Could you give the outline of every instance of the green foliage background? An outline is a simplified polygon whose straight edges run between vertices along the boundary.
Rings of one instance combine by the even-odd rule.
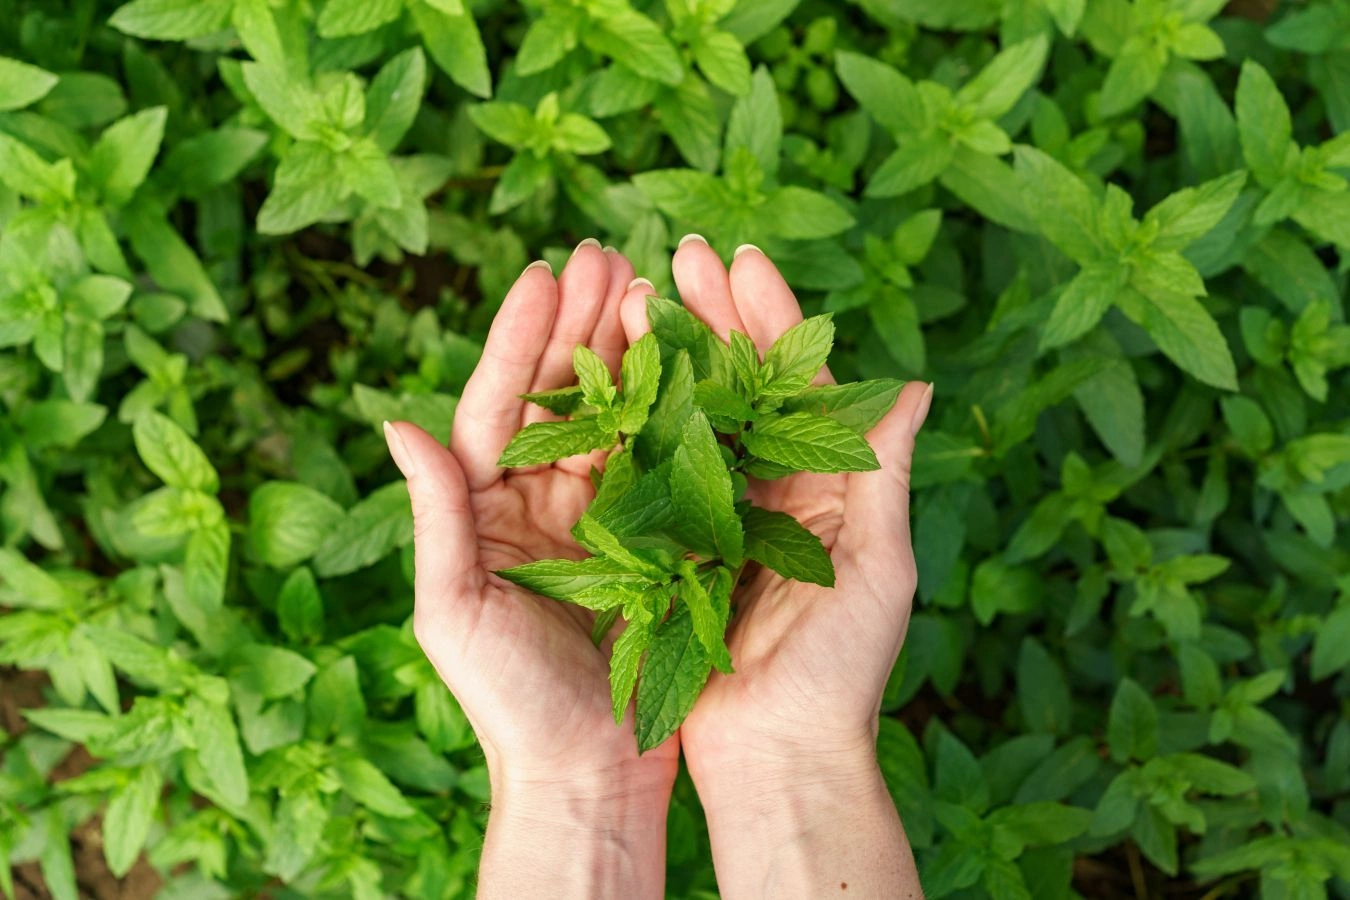
[[[1170,880],[1180,896],[1350,897],[1350,345],[1342,255],[1350,245],[1350,6],[1340,0],[1225,4],[1220,0],[547,0],[522,5],[498,0],[0,0],[0,484],[0,687],[25,713],[0,734],[0,851],[62,900],[77,896],[71,853],[102,819],[103,853],[113,874],[153,866],[167,896],[469,897],[487,797],[485,771],[466,721],[411,638],[410,510],[377,428],[382,419],[411,418],[443,437],[495,306],[524,264],[540,255],[559,266],[580,237],[599,235],[665,289],[675,240],[698,229],[723,252],[752,240],[778,259],[809,312],[836,312],[841,377],[928,378],[938,391],[912,474],[920,590],[907,644],[887,690],[878,750],[932,897],[1141,896]],[[670,817],[670,895],[704,898],[716,890],[695,795],[682,779]],[[45,671],[40,702],[19,690]]]

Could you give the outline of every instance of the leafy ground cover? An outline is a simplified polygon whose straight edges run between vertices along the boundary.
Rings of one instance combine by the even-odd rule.
[[[511,279],[536,256],[561,264],[577,240],[593,234],[623,251],[665,292],[674,242],[697,230],[724,251],[751,240],[778,258],[810,313],[832,312],[840,380],[926,378],[938,386],[913,473],[920,598],[886,697],[878,751],[932,897],[1350,897],[1350,342],[1342,255],[1350,245],[1350,7],[1339,0],[855,0],[540,0],[136,0],[0,1],[0,461],[0,857],[0,892],[61,898],[126,889],[163,896],[469,897],[488,792],[470,728],[411,637],[410,510],[378,429],[383,419],[412,419],[444,437],[488,321]],[[670,817],[670,895],[706,898],[715,888],[696,796],[682,779]]]

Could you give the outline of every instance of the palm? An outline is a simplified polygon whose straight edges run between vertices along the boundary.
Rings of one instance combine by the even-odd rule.
[[[566,459],[554,465],[507,472],[495,465],[502,449],[519,427],[544,415],[518,398],[524,392],[562,386],[569,382],[572,346],[585,342],[615,368],[624,343],[616,309],[633,271],[621,257],[583,246],[556,283],[543,271],[526,271],[506,300],[485,346],[484,357],[466,389],[457,413],[450,451],[438,446],[421,446],[419,455],[434,462],[442,493],[430,499],[418,518],[440,526],[435,544],[430,533],[419,532],[417,546],[417,632],[424,649],[465,710],[487,752],[501,756],[529,747],[531,764],[554,770],[585,760],[597,767],[631,762],[638,757],[631,727],[617,728],[612,719],[608,681],[607,643],[598,649],[591,641],[592,613],[534,595],[495,576],[494,571],[539,559],[584,556],[569,531],[594,495],[588,471],[603,458]],[[672,766],[679,744],[672,742],[641,760],[645,767]],[[425,479],[413,495],[426,498]]]
[[[908,453],[913,440],[910,425],[925,390],[917,384],[906,390],[895,409],[871,434],[885,471],[842,475],[801,474],[770,482],[751,483],[749,496],[757,505],[791,514],[822,539],[836,566],[834,589],[785,579],[768,569],[760,569],[737,589],[727,641],[736,672],[724,675],[714,672],[679,735],[692,766],[745,746],[792,742],[820,750],[842,739],[870,739],[884,681],[902,642],[915,580],[907,518]],[[683,302],[725,339],[731,329],[748,333],[762,352],[803,315],[773,264],[757,251],[738,258],[729,273],[706,245],[688,244],[676,255],[675,274]],[[644,330],[639,305],[626,299],[622,311],[630,341]]]

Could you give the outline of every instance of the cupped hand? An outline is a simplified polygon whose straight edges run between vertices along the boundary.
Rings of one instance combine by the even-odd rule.
[[[617,310],[634,271],[622,256],[588,241],[580,245],[556,281],[547,266],[537,262],[524,272],[507,295],[491,327],[480,362],[464,390],[455,415],[449,450],[411,423],[395,423],[386,429],[391,452],[408,481],[415,520],[416,587],[415,632],[425,652],[462,706],[486,753],[494,789],[513,783],[550,783],[590,778],[612,795],[631,789],[660,795],[661,822],[678,761],[677,739],[638,758],[631,719],[617,728],[612,718],[608,680],[608,641],[597,649],[590,639],[594,613],[528,592],[497,577],[493,571],[545,558],[585,556],[568,533],[594,495],[589,475],[591,465],[603,465],[604,453],[506,472],[496,464],[503,449],[520,427],[551,415],[520,400],[520,394],[571,385],[573,347],[585,343],[615,370],[627,345]]]
[[[727,641],[736,672],[726,675],[714,672],[679,734],[695,782],[744,777],[748,767],[799,765],[802,759],[872,758],[883,688],[905,637],[916,581],[908,514],[910,464],[915,437],[928,411],[932,386],[911,381],[887,416],[867,436],[882,466],[878,471],[832,475],[799,474],[778,480],[752,483],[748,494],[757,505],[792,514],[823,541],[837,569],[834,588],[788,580],[763,567],[737,587]],[[694,238],[684,242],[674,258],[674,275],[683,304],[726,341],[732,329],[748,334],[762,353],[803,315],[796,299],[773,263],[755,247],[738,252],[729,271],[708,244]],[[630,342],[647,330],[644,297],[651,292],[639,284],[625,296],[620,310]],[[829,371],[821,371],[817,384],[830,381]]]

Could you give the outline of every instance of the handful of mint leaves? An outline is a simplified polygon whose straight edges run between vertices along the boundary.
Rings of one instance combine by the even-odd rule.
[[[568,419],[527,425],[512,439],[499,460],[504,467],[540,464],[601,449],[612,450],[602,473],[592,471],[597,494],[571,532],[591,558],[543,560],[499,571],[498,575],[544,596],[596,611],[592,639],[598,644],[622,615],[628,625],[613,645],[610,669],[613,714],[619,724],[636,687],[636,733],[640,753],[657,746],[674,733],[692,708],[712,669],[734,671],[725,638],[734,587],[751,560],[789,578],[832,587],[835,569],[820,540],[790,515],[757,507],[746,499],[747,476],[770,480],[798,472],[835,473],[878,469],[878,460],[864,436],[894,404],[903,383],[887,379],[840,385],[812,386],[833,347],[834,327],[828,314],[807,319],[784,333],[761,358],[750,337],[734,331],[725,345],[708,326],[671,299],[648,298],[648,314],[652,329],[624,353],[618,387],[602,359],[582,345],[573,352],[577,385],[525,395],[526,399]]]

